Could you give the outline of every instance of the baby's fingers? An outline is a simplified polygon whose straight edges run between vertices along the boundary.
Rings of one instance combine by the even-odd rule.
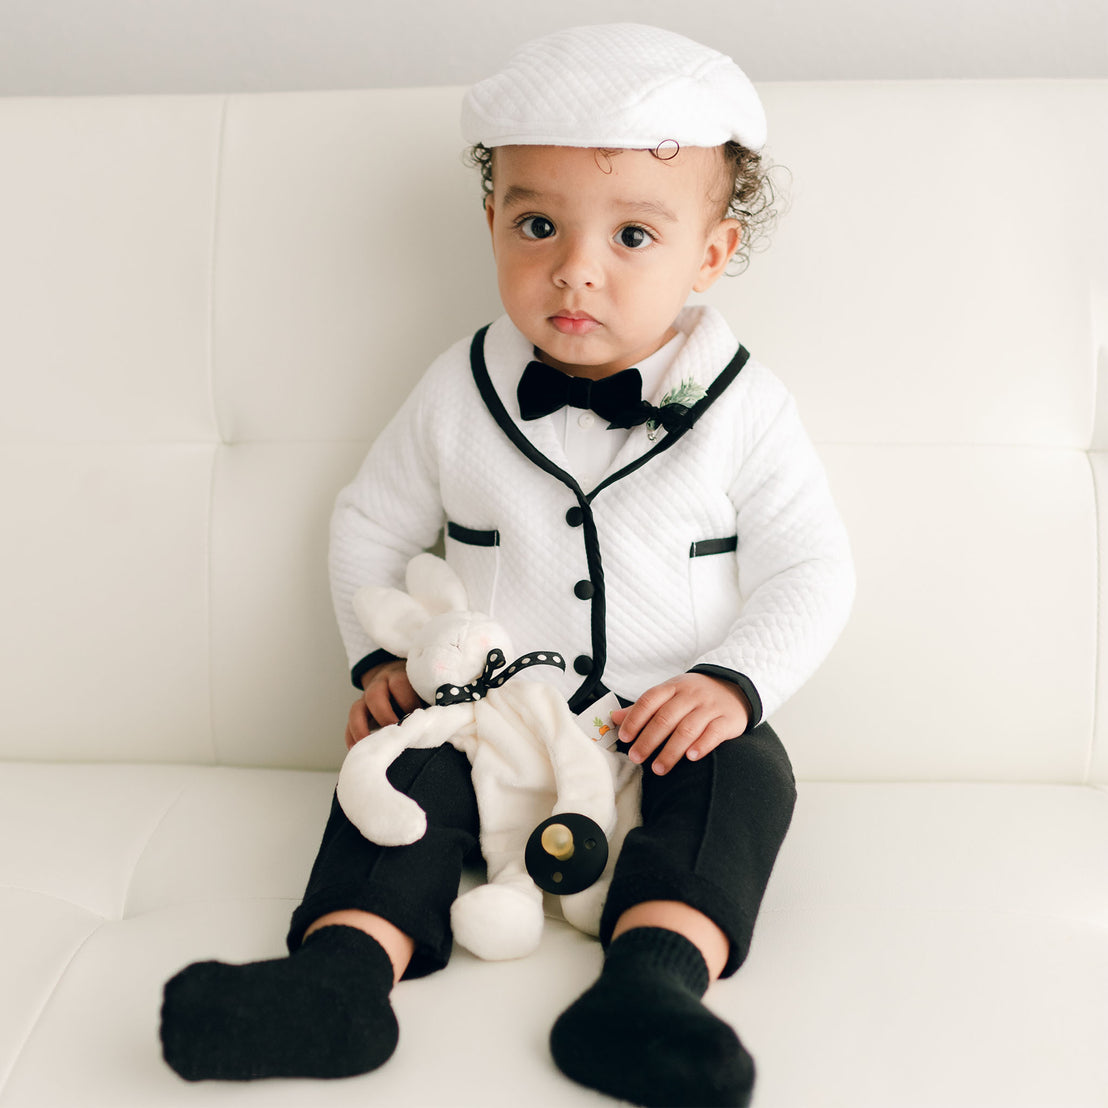
[[[611,714],[612,721],[619,730],[619,739],[621,743],[634,743],[653,720],[655,713],[673,694],[669,687],[664,685],[652,688],[646,692],[633,704],[628,707],[614,710]]]
[[[716,718],[697,722],[692,729],[699,732],[686,741],[686,734],[683,727],[676,731],[654,762],[655,771],[661,773],[669,772],[683,756],[693,762],[705,757],[725,741],[734,736],[723,719]]]
[[[364,699],[359,699],[353,703],[349,712],[345,738],[345,743],[348,750],[368,735],[371,727]]]
[[[364,696],[364,701],[371,720],[371,729],[396,724],[405,716],[422,706],[422,702],[412,687],[404,668],[400,667],[383,668],[381,673],[368,683]]]
[[[371,721],[371,729],[382,727],[399,722],[400,716],[397,705],[393,701],[389,689],[389,683],[385,680],[378,680],[370,683],[365,692],[363,700]]]
[[[412,686],[405,671],[400,669],[389,674],[388,684],[390,697],[395,707],[399,709],[399,713],[402,717],[424,706],[423,702]]]
[[[629,711],[620,730],[620,742],[632,744],[628,752],[631,761],[640,764],[646,762],[665,744],[689,716],[688,706],[665,685],[645,694]],[[655,772],[665,772],[665,768],[655,764]],[[691,742],[697,736],[689,735],[685,742]]]
[[[667,773],[684,757],[694,760],[701,756],[700,751],[704,748],[712,749],[722,738],[721,722],[708,710],[700,708],[689,711],[673,729],[670,736],[657,755],[651,768],[659,775]]]

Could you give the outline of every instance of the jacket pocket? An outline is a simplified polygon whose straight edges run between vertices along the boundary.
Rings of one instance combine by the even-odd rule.
[[[447,537],[465,545],[484,547],[500,546],[500,534],[498,530],[477,530],[464,527],[452,521],[447,522]]]
[[[739,615],[742,604],[738,581],[738,563],[734,555],[738,548],[738,537],[732,536],[695,541],[690,545],[688,566],[690,593],[696,632],[698,654],[711,650],[723,641],[731,625]]]
[[[500,532],[496,530],[470,528],[448,520],[445,535],[445,553],[447,562],[458,574],[465,587],[470,608],[494,616],[497,582],[500,563]]]

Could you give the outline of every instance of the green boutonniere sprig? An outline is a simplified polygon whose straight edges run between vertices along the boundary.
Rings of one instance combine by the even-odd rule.
[[[681,425],[691,408],[706,395],[706,390],[702,385],[690,378],[686,378],[675,388],[670,390],[663,396],[655,414],[646,423],[649,438],[652,442],[657,436],[660,427],[670,431]]]

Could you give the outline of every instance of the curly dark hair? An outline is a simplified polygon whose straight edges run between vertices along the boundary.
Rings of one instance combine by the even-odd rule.
[[[725,181],[720,201],[719,218],[735,218],[741,226],[741,240],[733,259],[737,273],[748,268],[751,253],[765,248],[779,214],[780,191],[773,178],[780,167],[737,142],[729,141],[721,146]],[[495,150],[479,143],[469,148],[465,155],[466,163],[480,172],[483,204],[493,194],[493,170]],[[679,153],[680,147],[675,141],[667,140],[650,152],[659,160],[668,161]],[[618,154],[619,150],[601,150],[600,154],[606,158]]]

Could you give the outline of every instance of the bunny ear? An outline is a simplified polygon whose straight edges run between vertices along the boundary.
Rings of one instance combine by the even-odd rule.
[[[465,611],[468,607],[465,589],[457,575],[440,557],[427,553],[416,555],[409,563],[406,576],[407,593],[391,588],[376,586],[367,586],[356,593],[353,600],[355,614],[366,631],[382,648],[400,657],[407,657],[414,638],[432,616],[449,611]]]
[[[377,586],[368,586],[358,590],[353,599],[353,608],[360,622],[367,632],[382,648],[399,657],[407,657],[415,634],[427,623],[431,614],[420,601],[396,589]]]
[[[428,613],[433,615],[449,611],[466,611],[469,606],[465,588],[458,576],[442,558],[429,553],[422,553],[414,557],[408,564],[406,579],[408,594],[420,602]]]

